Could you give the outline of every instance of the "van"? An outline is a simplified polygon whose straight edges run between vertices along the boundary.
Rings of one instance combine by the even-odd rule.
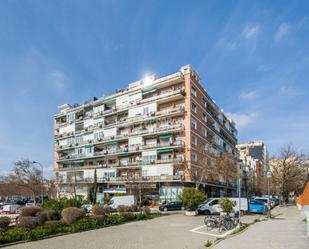
[[[129,195],[127,196],[120,196],[112,197],[108,203],[108,207],[109,206],[114,210],[118,208],[118,206],[130,206],[135,204],[135,199],[133,195]]]
[[[235,197],[236,198],[210,198],[198,206],[197,210],[198,214],[204,214],[208,215],[213,214],[217,214],[221,212],[222,212],[219,202],[222,199],[228,199],[236,203],[236,204],[233,209],[234,209],[234,212],[238,212],[239,210],[239,198]],[[247,198],[240,198],[240,208],[241,212],[247,212],[248,210],[248,203]]]

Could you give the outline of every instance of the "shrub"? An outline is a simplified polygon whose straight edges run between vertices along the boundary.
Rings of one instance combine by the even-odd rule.
[[[129,221],[134,220],[136,218],[134,214],[135,213],[129,212],[123,212],[120,214],[125,220]]]
[[[96,226],[96,223],[93,219],[88,217],[85,217],[81,219],[77,221],[75,221],[77,222],[73,224],[73,231],[75,232],[87,230],[93,228],[97,227]]]
[[[11,221],[12,220],[8,217],[0,217],[0,233],[3,232],[5,232],[9,226],[9,225]]]
[[[106,213],[104,212],[106,211],[104,205],[100,204],[95,204],[92,209],[92,213],[96,216],[103,215],[103,217]]]
[[[147,199],[143,199],[141,202],[141,206],[149,206],[150,205],[150,201]]]
[[[29,238],[29,233],[27,231],[23,231],[18,229],[14,227],[13,228],[9,228],[1,237],[0,235],[0,244],[9,243],[22,240],[28,240]]]
[[[130,212],[130,207],[129,206],[119,205],[117,208],[117,210],[119,213],[126,212]]]
[[[45,213],[46,211],[47,219],[48,221],[57,220],[59,220],[60,217],[59,213],[53,210],[46,210]]]
[[[83,217],[84,217],[85,213],[86,212],[82,209],[74,207],[70,207],[62,210],[61,215],[61,216],[63,220],[66,224],[71,224],[75,222]]]
[[[64,224],[61,221],[57,220],[49,220],[44,223],[44,227],[51,233],[52,233],[56,232],[58,227]]]
[[[124,222],[124,217],[120,215],[114,214],[115,215],[110,215],[106,217],[105,222],[106,225],[109,225],[120,224]]]
[[[233,209],[236,205],[236,202],[229,200],[231,199],[223,198],[225,199],[221,199],[219,202],[220,207],[221,207],[223,212],[229,213],[233,211]]]
[[[41,226],[39,226],[37,227],[32,230],[31,231],[29,235],[29,239],[32,240],[37,240],[42,239],[48,234],[48,230],[45,228]]]
[[[61,198],[60,200],[52,200],[44,201],[42,207],[47,209],[51,209],[59,213],[65,208],[70,207],[81,207],[82,203],[80,200],[74,199]]]
[[[107,215],[111,213],[112,212],[112,208],[109,206],[105,206],[104,209],[105,214]]]
[[[37,213],[36,216],[38,224],[44,224],[44,222],[48,220],[46,211],[41,211]]]
[[[139,207],[138,206],[133,204],[134,205],[129,206],[131,207],[131,211],[134,212],[138,212],[139,211]]]
[[[38,221],[37,217],[27,216],[19,216],[18,221],[17,227],[22,230],[24,230],[29,231],[33,229],[38,225]]]
[[[181,193],[179,197],[183,204],[186,210],[191,211],[195,211],[200,203],[204,201],[205,197],[205,195],[201,192],[195,189],[195,188],[189,187],[191,188],[184,188],[182,193]]]
[[[151,211],[149,207],[144,207],[143,209],[143,213],[147,215],[151,214]]]
[[[143,220],[147,219],[147,215],[142,213],[140,213],[136,215],[136,219],[139,220]]]
[[[43,210],[42,209],[41,207],[34,206],[32,207],[24,207],[20,209],[20,216],[33,216],[31,217],[37,216],[35,215],[39,212]]]

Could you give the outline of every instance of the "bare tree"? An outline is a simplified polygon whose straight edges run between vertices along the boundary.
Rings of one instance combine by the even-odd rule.
[[[281,149],[279,157],[274,157],[271,161],[271,168],[273,176],[272,179],[273,185],[273,189],[282,195],[284,202],[288,202],[289,194],[292,192],[299,193],[304,186],[307,176],[308,178],[305,166],[308,162],[305,154],[297,151],[289,144]]]
[[[41,194],[42,193],[43,187],[42,174],[41,170],[37,169],[28,159],[23,159],[16,162],[15,163],[14,173],[12,173],[9,177],[9,182],[17,186],[22,190],[29,193],[34,200],[35,200],[36,196]]]

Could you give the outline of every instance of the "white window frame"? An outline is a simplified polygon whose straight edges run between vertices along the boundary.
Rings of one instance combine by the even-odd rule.
[[[191,154],[191,160],[195,162],[197,162],[198,158],[197,160],[197,154],[193,152]]]
[[[192,100],[191,104],[191,108],[193,111],[193,112],[197,113],[197,106]]]
[[[191,143],[196,146],[197,146],[197,137],[193,136],[192,137],[191,141],[192,139]]]
[[[197,91],[196,87],[192,86],[191,87],[191,91],[194,96],[197,97]]]
[[[193,129],[197,129],[197,121],[193,119],[191,121],[191,128]]]

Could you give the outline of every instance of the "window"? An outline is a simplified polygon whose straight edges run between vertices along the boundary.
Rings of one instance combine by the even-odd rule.
[[[197,129],[197,122],[193,119],[192,118],[191,125],[192,130],[193,129]]]
[[[83,136],[77,136],[76,139],[76,143],[82,143],[83,141]]]
[[[93,150],[93,147],[85,147],[84,152],[85,150],[85,154],[92,154]]]
[[[194,136],[192,136],[192,144],[196,146],[197,146],[197,138]]]
[[[149,107],[144,107],[143,110],[143,115],[148,115],[149,113]]]
[[[67,140],[67,145],[70,145],[75,143],[75,138],[73,137],[69,137]]]
[[[195,161],[196,163],[197,159],[197,155],[194,153],[192,153],[191,156],[192,161]]]
[[[207,124],[207,116],[204,112],[203,115],[203,119]]]
[[[103,131],[99,131],[101,132],[94,133],[94,139],[98,140],[99,139],[104,137],[104,135]]]
[[[203,103],[205,108],[207,108],[207,101],[205,97],[203,97]]]
[[[203,136],[206,137],[207,137],[207,129],[203,127],[202,132],[203,132]]]
[[[197,112],[197,108],[196,104],[192,102],[191,106],[193,111],[196,113]]]
[[[67,115],[67,122],[70,123],[74,121],[75,119],[75,113],[70,113],[68,114]]]
[[[152,161],[156,160],[156,155],[144,155],[143,157],[143,161]]]
[[[193,86],[191,87],[192,91],[192,93],[196,98],[197,94],[197,91],[195,87]]]

